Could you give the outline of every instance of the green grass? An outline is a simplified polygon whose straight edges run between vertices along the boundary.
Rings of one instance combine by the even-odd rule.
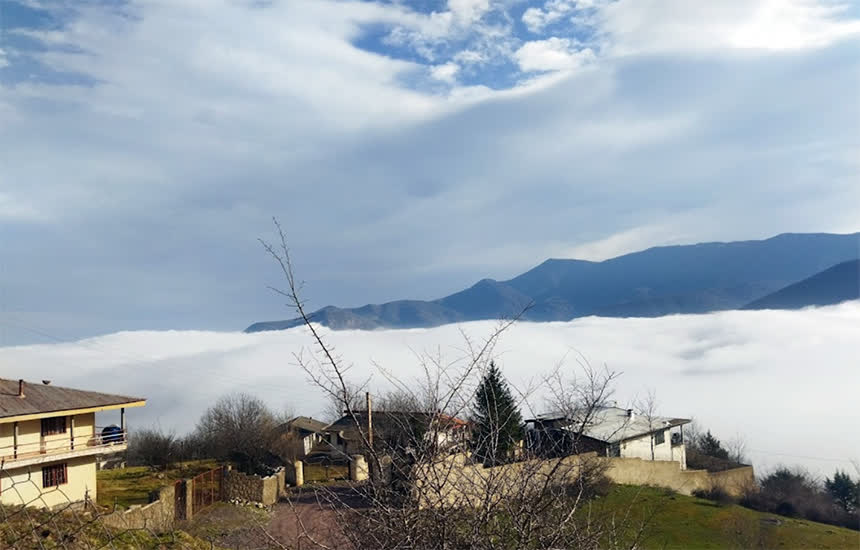
[[[215,461],[207,460],[181,463],[175,467],[162,472],[157,472],[145,467],[134,467],[110,470],[102,470],[97,473],[97,503],[102,506],[111,506],[115,504],[121,507],[126,507],[136,504],[148,504],[150,493],[172,483],[178,479],[186,479],[198,474],[216,467]]]
[[[79,510],[71,510],[59,513],[42,510],[28,509],[24,514],[20,508],[0,507],[0,517],[5,518],[0,524],[0,548],[14,548],[18,550],[79,550],[97,548],[112,548],[118,550],[137,550],[142,548],[188,550],[209,550],[213,548],[209,542],[179,530],[160,534],[156,534],[146,530],[118,530],[101,524],[90,512]]]
[[[591,512],[620,514],[629,509],[634,523],[650,518],[643,544],[644,549],[736,549],[740,548],[829,549],[860,549],[860,532],[834,526],[757,512],[737,505],[720,506],[707,500],[675,494],[656,488],[628,486],[614,486],[608,495],[594,500]]]

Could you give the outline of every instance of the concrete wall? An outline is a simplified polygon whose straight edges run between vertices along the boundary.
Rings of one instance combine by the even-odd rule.
[[[611,481],[618,484],[647,485],[667,488],[688,496],[695,491],[720,487],[732,496],[739,496],[745,488],[754,484],[754,469],[749,466],[713,473],[702,470],[682,470],[679,462],[664,460],[643,460],[639,458],[605,458],[591,452],[558,459],[525,461],[491,468],[470,464],[466,455],[453,455],[432,465],[418,466],[414,472],[414,493],[423,507],[442,506],[474,506],[485,500],[488,493],[495,501],[513,496],[518,491],[531,491],[529,484],[533,484],[536,491],[546,483],[563,484],[575,480],[585,469],[600,468]]]
[[[118,529],[147,529],[157,533],[172,530],[176,519],[175,508],[175,487],[171,485],[161,489],[157,500],[145,506],[133,506],[127,510],[118,510],[111,514],[101,517],[101,521],[104,525]]]
[[[97,493],[95,457],[91,456],[71,459],[66,461],[67,469],[67,483],[57,487],[43,488],[42,483],[42,467],[58,464],[55,462],[23,468],[8,468],[0,474],[0,502],[6,505],[22,505],[53,508],[75,502],[83,502],[88,495],[91,500],[96,500]]]
[[[268,477],[252,476],[233,470],[226,470],[224,480],[224,496],[226,500],[238,499],[251,502],[258,502],[268,506],[276,503],[284,493],[286,473],[282,468],[274,475]]]

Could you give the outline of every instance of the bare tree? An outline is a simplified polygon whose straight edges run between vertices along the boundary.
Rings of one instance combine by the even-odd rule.
[[[235,462],[240,469],[248,473],[267,473],[272,461],[272,452],[280,423],[278,418],[259,398],[243,393],[238,393],[224,396],[205,412],[199,421],[195,431],[195,437],[207,455],[216,458]]]
[[[473,403],[478,385],[488,372],[497,341],[516,319],[501,322],[486,338],[478,341],[463,332],[463,354],[451,361],[439,354],[416,354],[422,375],[418,380],[406,380],[378,365],[378,370],[393,389],[381,402],[381,411],[403,413],[386,415],[389,435],[381,436],[375,417],[372,431],[367,413],[356,400],[356,388],[367,389],[367,382],[350,379],[351,365],[339,356],[320,328],[312,322],[300,294],[284,232],[274,220],[279,239],[274,245],[261,240],[263,247],[277,263],[286,282],[285,289],[270,287],[298,313],[310,334],[315,349],[296,353],[294,359],[312,381],[342,410],[354,436],[355,447],[368,461],[371,474],[369,481],[346,488],[319,487],[313,495],[334,518],[324,534],[305,528],[304,537],[318,548],[333,547],[331,530],[338,530],[336,547],[392,549],[603,548],[636,548],[643,532],[643,523],[630,514],[589,514],[590,498],[600,484],[606,463],[593,453],[579,454],[560,453],[552,459],[537,455],[527,441],[520,442],[515,463],[489,468],[473,460],[470,450],[444,444],[459,430],[470,428],[461,421]],[[543,397],[583,426],[591,422],[609,394],[616,373],[587,368],[579,379],[567,377],[560,366],[534,387],[513,388],[519,409],[532,410],[532,401]]]
[[[653,432],[657,429],[657,418],[658,402],[655,389],[650,388],[644,396],[636,399],[634,403],[634,410],[647,422],[649,433],[650,448],[651,460],[655,460],[655,436]]]

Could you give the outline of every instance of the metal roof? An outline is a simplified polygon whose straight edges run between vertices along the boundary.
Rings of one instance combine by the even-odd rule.
[[[57,386],[25,381],[24,386],[24,397],[19,397],[19,381],[0,378],[0,419],[11,417],[42,414],[54,412],[116,406],[145,402],[144,398],[133,397],[73,389]]]
[[[601,407],[593,412],[581,431],[582,435],[609,443],[615,443],[631,439],[657,431],[689,423],[690,419],[655,416],[648,417],[644,415],[635,413],[630,417],[627,409],[616,407]],[[554,421],[568,429],[578,430],[583,422],[572,419],[565,425],[568,415],[550,412],[539,416],[526,422],[541,421]]]

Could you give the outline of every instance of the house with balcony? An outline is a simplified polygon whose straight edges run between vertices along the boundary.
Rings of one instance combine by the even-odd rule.
[[[37,383],[0,378],[0,504],[49,508],[96,498],[96,463],[107,456],[125,451],[127,447],[125,412],[127,408],[145,406],[145,399],[54,386],[48,381]],[[101,417],[117,415],[117,423],[104,427],[96,426],[96,412]]]
[[[690,423],[690,419],[638,414],[632,409],[626,409],[613,406],[592,408],[579,414],[575,411],[568,413],[550,412],[525,421],[528,447],[540,456],[555,457],[590,452],[609,457],[640,458],[646,460],[675,461],[679,463],[682,470],[686,470],[686,451],[684,441],[683,426]]]

